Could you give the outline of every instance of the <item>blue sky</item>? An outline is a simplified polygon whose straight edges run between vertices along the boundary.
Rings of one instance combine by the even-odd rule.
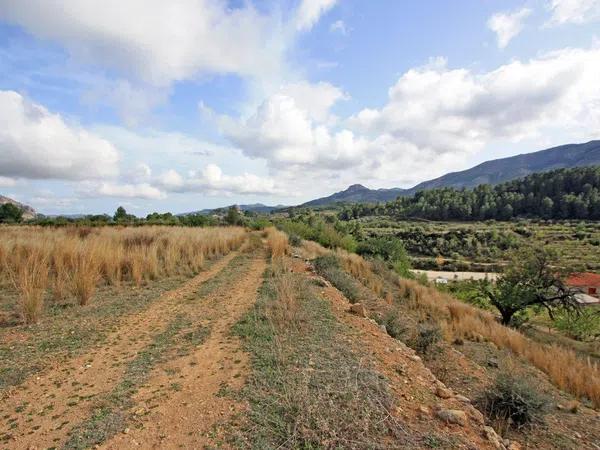
[[[372,187],[404,187],[487,160],[600,137],[600,0],[470,1],[301,0],[269,1],[179,0],[166,3],[160,0],[0,0],[0,193],[18,199],[46,214],[112,212],[120,204],[139,216],[154,211],[181,212],[236,203],[296,204],[359,183]]]

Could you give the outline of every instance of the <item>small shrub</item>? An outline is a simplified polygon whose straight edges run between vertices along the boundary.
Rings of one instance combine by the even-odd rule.
[[[295,246],[293,247],[298,247],[302,245],[302,238],[298,235],[294,233],[293,233],[289,235],[289,241],[290,245]]]
[[[420,354],[425,355],[429,354],[436,348],[438,343],[442,338],[442,334],[439,325],[434,323],[419,324],[415,337],[411,341],[411,347]]]
[[[407,333],[407,327],[401,322],[400,317],[398,311],[388,311],[382,318],[380,321],[380,324],[385,325],[386,329],[388,335],[395,339],[399,339]]]
[[[505,371],[499,374],[494,382],[485,393],[482,400],[483,408],[489,418],[505,422],[509,426],[518,428],[535,423],[540,422],[542,418],[547,404],[546,399],[539,394],[524,378],[509,372]]]
[[[584,308],[580,311],[561,311],[556,317],[554,323],[557,329],[561,330],[571,338],[582,341],[590,341],[600,339],[600,310],[590,307]]]
[[[20,313],[25,323],[30,324],[37,322],[43,310],[44,304],[44,298],[48,282],[48,269],[47,260],[34,252],[22,261],[22,263],[16,272],[10,274],[15,288],[19,293],[19,305]]]
[[[314,265],[316,272],[325,278],[335,286],[338,290],[342,292],[351,303],[355,303],[359,298],[359,291],[353,278],[343,271],[340,260],[336,255],[331,254],[318,257],[314,261]]]

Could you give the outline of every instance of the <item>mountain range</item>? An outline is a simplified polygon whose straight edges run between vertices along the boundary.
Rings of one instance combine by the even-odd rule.
[[[409,189],[396,188],[388,189],[371,189],[356,183],[345,190],[307,202],[299,206],[308,207],[322,206],[337,203],[369,203],[390,201],[400,196],[409,196],[419,191],[444,187],[461,188],[471,188],[481,184],[497,184],[526,176],[532,173],[548,171],[556,169],[600,165],[600,140],[596,140],[581,144],[568,144],[539,151],[510,157],[487,161],[467,170],[449,173],[438,178],[423,182]]]

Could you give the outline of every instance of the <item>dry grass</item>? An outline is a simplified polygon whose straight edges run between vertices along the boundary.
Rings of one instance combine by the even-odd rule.
[[[90,302],[98,285],[102,284],[119,285],[123,283],[132,283],[138,286],[148,281],[172,275],[197,273],[204,265],[205,260],[220,256],[238,248],[247,237],[246,231],[239,227],[219,228],[149,227],[141,228],[97,228],[71,227],[55,229],[23,226],[2,226],[0,230],[0,286],[13,287],[20,295],[24,319],[28,322],[37,320],[43,308],[44,297],[48,291],[55,301],[61,301],[73,295],[82,306]]]
[[[9,277],[14,287],[19,293],[19,312],[25,323],[30,324],[38,321],[43,310],[45,293],[48,283],[48,266],[46,256],[38,251],[27,254],[20,252],[13,256],[18,260],[18,264],[13,267],[6,265],[3,266]]]
[[[304,240],[302,242],[302,250],[306,258],[310,259],[314,259],[320,256],[330,253],[330,251],[314,241]]]
[[[384,276],[386,281],[391,281],[396,289],[398,297],[403,299],[404,303],[420,321],[434,320],[447,340],[451,341],[458,337],[476,340],[489,340],[499,347],[508,349],[514,354],[527,360],[534,366],[548,375],[551,381],[558,387],[580,398],[588,398],[596,408],[600,407],[600,369],[597,364],[580,358],[571,350],[558,345],[548,345],[532,341],[514,329],[506,327],[499,323],[494,315],[489,312],[461,302],[454,298],[433,288],[421,285],[417,281],[405,279],[389,271]],[[372,263],[355,254],[338,251],[337,254],[341,261],[345,270],[380,297],[384,295],[382,274],[376,273]],[[382,303],[391,303],[389,291]]]
[[[272,259],[276,259],[289,254],[289,247],[288,238],[285,233],[280,231],[273,227],[270,227],[265,230],[269,252]]]

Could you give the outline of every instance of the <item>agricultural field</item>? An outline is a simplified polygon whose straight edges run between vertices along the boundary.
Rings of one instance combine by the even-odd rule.
[[[0,449],[58,448],[73,449],[98,448],[451,448],[593,448],[600,439],[600,368],[568,347],[541,343],[498,323],[492,313],[466,304],[414,280],[403,278],[377,259],[370,260],[339,248],[331,249],[273,228],[253,230],[233,226],[200,228],[162,227],[78,227],[48,228],[0,226],[0,397]],[[508,400],[517,393],[524,402],[514,405]],[[337,242],[335,233],[327,231],[328,241]]]
[[[485,222],[468,222],[395,221],[386,218],[366,217],[351,222],[359,223],[365,236],[395,236],[402,241],[411,259],[412,265],[415,269],[433,270],[494,272],[499,270],[506,263],[505,254],[507,250],[518,248],[525,244],[540,246],[555,251],[564,265],[579,271],[600,271],[600,222],[559,222],[545,221]]]

